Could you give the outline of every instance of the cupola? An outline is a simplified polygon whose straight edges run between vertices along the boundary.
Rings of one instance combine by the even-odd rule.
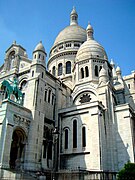
[[[73,7],[73,9],[70,15],[70,25],[77,25],[78,23],[78,15],[75,9],[75,7]]]

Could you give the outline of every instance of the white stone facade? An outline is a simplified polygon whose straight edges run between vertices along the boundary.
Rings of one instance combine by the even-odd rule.
[[[50,51],[50,54],[47,66],[46,65],[46,51],[41,41],[33,51],[33,56],[32,60],[29,59],[24,48],[15,42],[7,49],[4,63],[0,69],[0,82],[2,83],[4,79],[8,81],[16,77],[18,80],[20,89],[24,95],[23,106],[18,104],[15,98],[7,99],[6,93],[6,89],[1,88],[0,95],[1,106],[0,107],[0,168],[22,168],[26,170],[37,171],[41,170],[46,171],[69,169],[76,169],[104,171],[119,171],[127,161],[135,162],[135,81],[134,83],[135,72],[132,72],[131,75],[124,77],[121,76],[121,71],[119,67],[115,68],[113,61],[109,62],[107,55],[103,47],[95,40],[93,35],[94,31],[90,23],[86,30],[78,25],[78,15],[74,8],[70,17],[70,25],[60,32],[55,41],[53,46]],[[55,139],[53,132],[55,127],[59,130],[58,138]]]

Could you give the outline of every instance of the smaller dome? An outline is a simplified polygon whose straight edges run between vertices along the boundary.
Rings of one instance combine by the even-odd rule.
[[[37,45],[34,50],[34,52],[37,51],[41,51],[45,53],[45,49],[42,43],[42,41],[40,41]]]
[[[86,41],[85,41],[80,47],[77,53],[76,57],[77,61],[79,61],[89,58],[93,56],[94,57],[99,57],[105,59],[107,59],[107,56],[105,51],[103,47],[97,42],[94,40],[90,39]]]
[[[76,57],[77,61],[81,61],[85,59],[88,59],[93,56],[94,57],[98,57],[104,59],[108,59],[107,56],[107,55],[104,49],[98,42],[94,40],[93,33],[94,31],[91,25],[89,23],[86,30],[87,32],[87,41],[84,42],[80,47],[77,53]]]

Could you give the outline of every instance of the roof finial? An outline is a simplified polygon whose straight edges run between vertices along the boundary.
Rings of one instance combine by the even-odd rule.
[[[73,9],[70,15],[70,25],[77,25],[78,23],[78,15],[74,6],[73,5]]]

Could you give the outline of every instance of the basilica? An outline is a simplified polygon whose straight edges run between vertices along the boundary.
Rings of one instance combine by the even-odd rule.
[[[116,67],[113,60],[109,61],[105,49],[95,39],[94,30],[90,23],[85,30],[78,23],[78,15],[74,7],[70,15],[70,24],[59,32],[50,50],[48,57],[48,62],[46,62],[47,54],[41,40],[36,46],[34,50],[32,59],[29,59],[25,49],[14,41],[5,52],[5,57],[3,64],[0,68],[0,169],[22,169],[26,171],[61,172],[69,170],[98,171],[118,172],[128,161],[135,162],[135,72],[133,71],[130,75],[122,77],[121,71],[120,67]]]

